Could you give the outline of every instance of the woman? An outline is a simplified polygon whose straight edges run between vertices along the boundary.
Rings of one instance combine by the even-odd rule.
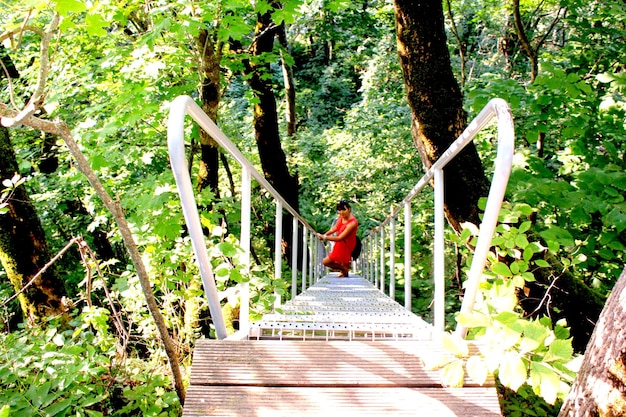
[[[335,243],[331,252],[322,262],[325,267],[341,271],[339,277],[347,277],[348,275],[351,263],[351,254],[356,245],[356,235],[358,227],[358,222],[352,213],[349,203],[345,200],[341,200],[337,205],[338,216],[337,220],[330,230],[324,234],[317,234],[318,238],[325,241],[327,240]]]

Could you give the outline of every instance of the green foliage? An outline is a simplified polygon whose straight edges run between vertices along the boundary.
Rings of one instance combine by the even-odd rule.
[[[481,283],[479,301],[471,313],[459,313],[456,319],[459,324],[470,330],[470,337],[483,345],[480,358],[467,361],[466,370],[471,377],[484,381],[484,370],[496,375],[503,386],[515,391],[526,385],[549,404],[554,404],[559,400],[563,400],[575,375],[576,369],[572,368],[573,352],[569,331],[563,321],[553,323],[549,317],[526,319],[518,305],[518,293],[524,291],[526,283],[534,281],[533,270],[550,266],[538,255],[552,247],[557,247],[562,243],[571,243],[569,238],[557,228],[541,235],[547,243],[547,247],[532,238],[530,217],[535,211],[525,203],[515,206],[505,205],[501,211],[499,223],[492,243],[495,249],[490,253],[488,269],[485,273],[485,280]],[[477,229],[468,229],[458,237],[459,243],[476,235]]]
[[[8,203],[10,199],[11,199],[15,189],[16,188],[24,183],[25,179],[20,176],[19,174],[15,174],[11,179],[6,179],[2,181],[3,190],[0,194],[0,215],[8,213]]]
[[[529,63],[518,47],[507,4],[493,0],[469,1],[450,2],[466,55],[465,105],[471,118],[493,97],[503,97],[512,106],[516,129],[516,157],[507,197],[514,206],[505,206],[482,291],[483,299],[479,312],[458,318],[471,328],[472,337],[489,341],[491,362],[473,358],[464,365],[475,378],[484,378],[484,370],[496,372],[503,383],[518,390],[516,395],[507,390],[505,411],[511,415],[554,414],[537,395],[557,404],[573,374],[565,367],[571,354],[565,325],[544,320],[525,321],[516,307],[517,296],[534,277],[532,272],[549,266],[541,257],[548,251],[581,280],[605,292],[611,289],[626,260],[626,161],[626,82],[620,64],[626,51],[623,40],[624,4],[569,0],[558,2],[520,1],[521,11],[533,41],[547,29],[560,6],[569,8],[539,50],[539,76],[528,84]],[[14,2],[0,12],[4,29],[19,28],[26,23],[45,28],[54,10],[63,16],[60,36],[51,49],[52,66],[45,99],[46,117],[66,120],[107,189],[120,199],[153,279],[154,289],[168,323],[186,350],[199,334],[211,335],[211,327],[168,163],[165,139],[168,104],[178,94],[198,95],[200,52],[193,37],[205,29],[216,42],[251,42],[256,14],[271,11],[269,2],[217,1],[190,4],[182,0],[150,2],[131,0],[122,3],[27,0]],[[411,122],[395,46],[393,7],[389,2],[306,1],[294,0],[271,12],[276,23],[285,22],[291,47],[280,51],[293,66],[297,87],[298,133],[282,140],[291,168],[301,182],[300,213],[318,229],[329,227],[338,198],[351,199],[363,236],[405,195],[423,171],[409,131]],[[115,258],[100,262],[104,276],[93,283],[94,309],[84,312],[76,334],[61,329],[49,337],[44,329],[4,336],[2,349],[30,364],[43,364],[45,353],[60,351],[58,370],[50,372],[50,383],[33,414],[44,413],[45,407],[70,415],[119,415],[172,413],[169,382],[147,362],[161,355],[154,326],[144,307],[138,282],[124,255],[116,228],[60,142],[50,141],[60,168],[45,175],[39,168],[48,139],[24,128],[10,131],[24,182],[38,209],[53,252],[77,234],[96,247],[95,233],[102,232],[112,245]],[[274,280],[271,262],[273,246],[272,202],[255,189],[252,245],[256,255],[251,271],[242,269],[236,192],[222,182],[219,201],[206,192],[198,196],[200,206],[213,208],[202,213],[208,249],[224,302],[235,306],[240,283],[251,282],[254,319],[272,307],[274,293],[285,294],[290,284]],[[258,167],[258,156],[251,126],[251,93],[239,75],[247,55],[225,48],[222,60],[224,97],[220,106],[220,126]],[[430,199],[414,202],[412,229],[413,310],[428,318],[432,291],[429,224]],[[7,50],[23,79],[1,90],[2,102],[21,102],[36,83],[39,37],[31,31],[22,31],[18,50]],[[103,291],[107,284],[131,327],[129,373],[113,367],[115,339],[109,335],[112,316]],[[84,269],[77,256],[69,254],[60,265],[73,298],[85,297]],[[35,377],[25,372],[11,386],[3,385],[3,393],[21,404],[40,389]],[[282,97],[278,49],[258,59],[269,64],[277,98]],[[397,242],[395,263],[398,292],[403,288],[403,242]],[[446,313],[458,311],[459,287],[447,288]],[[66,346],[94,367],[75,370],[65,353]],[[64,393],[56,396],[64,373],[76,372],[84,390],[66,379]],[[487,134],[476,143],[487,162],[493,151]],[[465,245],[473,237],[469,229],[454,242],[466,259]],[[460,361],[446,368],[448,379],[459,381]],[[505,56],[500,49],[505,39],[514,41],[513,54]],[[0,215],[15,182],[0,194]],[[451,43],[452,60],[460,71],[458,45]],[[237,185],[240,169],[234,165],[229,173]],[[199,323],[186,316],[189,311],[198,312]],[[197,140],[197,129],[189,127],[190,136]],[[116,390],[104,391],[103,380]],[[83,403],[83,411],[69,412]],[[11,312],[2,313],[6,324]]]
[[[108,313],[101,310],[86,311],[65,327],[58,327],[52,322],[45,328],[24,330],[9,334],[1,335],[0,352],[0,401],[4,406],[2,410],[5,415],[34,416],[50,415],[59,416],[79,416],[94,417],[107,415],[114,416],[142,415],[159,417],[180,415],[180,406],[177,396],[168,386],[169,381],[158,373],[152,374],[139,362],[121,362],[114,337],[109,334],[103,321]]]
[[[557,400],[554,405],[546,403],[541,397],[537,396],[529,385],[524,384],[516,391],[503,387],[499,387],[502,407],[502,415],[509,417],[523,417],[534,416],[538,417],[557,416],[562,404],[562,400]]]

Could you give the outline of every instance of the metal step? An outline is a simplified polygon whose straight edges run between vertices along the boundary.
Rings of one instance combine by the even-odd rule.
[[[384,294],[365,279],[357,276],[346,278],[327,276],[270,315],[265,315],[261,321],[252,324],[249,334],[249,339],[308,340],[430,340],[432,336],[432,326]]]

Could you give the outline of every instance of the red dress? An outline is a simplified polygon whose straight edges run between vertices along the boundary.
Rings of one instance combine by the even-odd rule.
[[[329,256],[330,260],[341,263],[351,263],[351,254],[356,245],[356,237],[358,226],[357,218],[353,217],[346,222],[341,218],[338,219],[336,227],[337,227],[336,235],[339,236],[345,229],[350,222],[355,222],[357,226],[352,231],[344,240],[336,241]]]

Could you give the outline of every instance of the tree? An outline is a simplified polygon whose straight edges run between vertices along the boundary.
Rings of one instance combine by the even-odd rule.
[[[220,63],[222,54],[222,42],[218,40],[216,31],[210,31],[206,29],[200,29],[198,34],[195,38],[196,47],[199,61],[199,72],[200,80],[199,95],[202,109],[213,121],[217,123],[218,108],[221,97],[220,83],[221,75]],[[219,150],[215,142],[208,133],[201,130],[200,135],[201,156],[197,187],[199,191],[208,186],[219,197],[218,178],[218,170]]]
[[[546,41],[561,17],[561,13],[567,10],[563,7],[559,8],[551,23],[548,26],[543,35],[537,37],[535,41],[529,37],[529,32],[533,32],[537,31],[540,18],[536,18],[535,21],[528,23],[524,22],[520,8],[520,0],[512,0],[512,7],[514,22],[516,33],[525,55],[527,56],[530,62],[531,70],[531,83],[537,77],[539,69],[538,66],[539,51]],[[539,8],[536,12],[541,15]]]
[[[274,48],[274,39],[284,28],[280,29],[285,23],[275,24],[272,18],[272,9],[258,14],[251,49],[251,58],[244,60],[244,72],[249,85],[255,97],[253,121],[257,146],[264,174],[267,179],[294,209],[298,210],[298,184],[297,177],[289,172],[285,153],[281,146],[276,99],[274,95],[270,74],[271,54]],[[274,2],[273,7],[279,7],[279,2]],[[290,234],[286,233],[286,240]]]
[[[25,125],[40,131],[60,137],[65,142],[76,161],[78,169],[84,174],[95,191],[114,218],[116,222],[126,248],[136,269],[146,302],[148,308],[156,325],[169,361],[174,387],[182,403],[184,403],[185,394],[177,349],[170,335],[153,293],[149,276],[119,200],[114,200],[110,195],[89,164],[74,138],[67,124],[59,120],[52,122],[34,116],[43,104],[50,67],[49,46],[50,40],[57,34],[60,20],[60,16],[55,10],[45,30],[36,26],[26,25],[15,32],[10,31],[3,34],[0,39],[6,39],[25,29],[37,33],[41,39],[39,66],[37,74],[37,84],[31,97],[27,104],[19,111],[11,108],[5,103],[0,103],[0,120],[4,126],[16,126]]]
[[[398,52],[402,66],[409,105],[412,111],[412,121],[411,130],[414,142],[419,152],[424,166],[428,169],[448,147],[465,129],[467,115],[463,108],[463,96],[451,68],[444,23],[442,2],[438,0],[395,0],[395,11]],[[470,143],[444,171],[445,191],[444,201],[447,219],[455,230],[460,231],[462,223],[468,221],[478,225],[478,199],[487,195],[488,184],[480,159],[474,146]]]
[[[611,293],[602,312],[585,351],[585,356],[577,376],[559,414],[559,417],[588,416],[597,416],[602,417],[626,415],[626,395],[623,389],[626,383],[626,268],[625,268]]]
[[[50,254],[44,231],[42,227],[34,207],[23,184],[15,188],[12,196],[8,201],[8,212],[0,216],[0,261],[17,293],[23,315],[29,325],[34,325],[46,317],[64,315],[68,312],[63,298],[67,295],[64,283],[56,272],[54,268],[48,268],[44,273],[37,276],[40,271],[50,259]],[[0,126],[0,179],[13,178],[18,172],[18,165],[11,143],[8,129]]]

